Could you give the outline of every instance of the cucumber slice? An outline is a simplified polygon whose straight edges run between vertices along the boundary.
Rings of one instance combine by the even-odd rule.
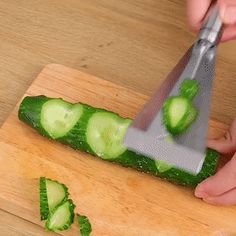
[[[92,232],[92,228],[91,223],[90,223],[88,218],[85,216],[77,214],[77,219],[80,229],[81,236],[90,236],[91,232]]]
[[[164,123],[167,129],[170,133],[174,135],[179,134],[185,131],[195,120],[197,116],[197,111],[196,109],[187,98],[179,96],[174,96],[176,97],[172,97],[168,98],[164,104],[163,109],[163,117]]]
[[[46,130],[50,137],[54,139],[62,137],[66,135],[75,125],[80,118],[83,112],[83,110],[82,105],[78,104],[71,104],[66,102],[61,99],[54,99],[52,100],[46,101],[42,107],[41,116],[41,121],[42,127]]]
[[[177,126],[179,123],[183,118],[187,112],[190,106],[189,105],[189,101],[180,97],[175,97],[177,98],[172,99],[170,104],[168,108],[168,112],[170,124],[173,127]]]
[[[199,85],[197,81],[195,80],[187,79],[183,81],[180,87],[180,95],[187,98],[191,100],[195,97],[199,90]]]
[[[99,156],[104,159],[113,159],[121,155],[126,149],[122,142],[126,131],[132,120],[127,119],[123,119],[113,113],[103,111],[105,112],[100,112],[94,113],[88,121],[86,133],[87,142],[93,151]]]
[[[46,222],[45,227],[50,231],[56,232],[65,230],[69,228],[73,222],[74,216],[74,210],[75,206],[72,201],[72,200],[69,199],[58,206],[51,212],[50,213]]]
[[[53,210],[56,206],[60,204],[64,201],[67,200],[69,193],[68,195],[68,190],[66,186],[65,185],[58,182],[50,179],[46,179],[45,177],[41,177],[40,180],[40,210],[41,220],[43,220],[47,219],[49,212]]]

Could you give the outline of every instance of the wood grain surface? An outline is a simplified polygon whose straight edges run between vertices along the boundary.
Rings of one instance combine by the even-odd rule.
[[[38,178],[44,176],[57,180],[66,184],[77,207],[76,211],[86,215],[90,218],[93,228],[93,236],[105,235],[110,236],[158,236],[223,235],[236,235],[236,207],[217,207],[209,205],[194,197],[192,189],[174,185],[156,177],[100,160],[89,155],[72,149],[58,143],[50,141],[41,136],[32,129],[18,120],[17,115],[18,105],[0,129],[0,210],[0,216],[5,214],[7,217],[0,217],[0,225],[6,235],[49,235],[42,230],[43,223],[39,219],[39,209]],[[81,102],[118,112],[121,116],[133,118],[147,100],[146,96],[126,88],[81,72],[59,65],[53,64],[46,67],[27,91],[26,95],[36,95],[43,94],[54,97],[61,97],[72,102]],[[212,119],[210,123],[209,137],[217,137],[223,134],[227,126]],[[78,227],[74,224],[72,229],[61,235],[79,235]]]
[[[4,120],[39,72],[47,63],[60,63],[89,73],[133,89],[147,95],[152,94],[154,88],[159,86],[167,74],[195,39],[194,35],[188,29],[185,22],[185,1],[179,0],[94,0],[32,0],[28,1],[22,0],[0,0],[0,7],[0,124]],[[236,65],[236,41],[220,45],[217,63],[217,71],[214,86],[211,116],[220,121],[229,124],[236,115]]]

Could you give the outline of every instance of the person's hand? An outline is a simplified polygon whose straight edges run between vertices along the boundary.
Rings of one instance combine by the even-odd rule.
[[[198,185],[195,191],[195,196],[202,199],[206,202],[211,204],[222,205],[236,205],[236,118],[231,126],[229,131],[225,135],[225,136],[218,140],[209,140],[208,145],[209,147],[218,151],[224,154],[231,154],[233,155],[232,159],[221,168],[215,175],[208,178]]]
[[[218,0],[217,3],[219,7],[220,15],[225,25],[221,40],[222,41],[227,41],[236,38],[236,0]],[[196,32],[199,31],[200,28],[205,17],[209,7],[210,7],[212,0],[187,0],[187,16],[188,22],[192,30]]]

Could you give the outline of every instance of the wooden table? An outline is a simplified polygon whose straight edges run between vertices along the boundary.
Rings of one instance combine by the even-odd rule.
[[[125,86],[148,95],[152,93],[154,88],[160,85],[168,72],[194,40],[194,36],[187,28],[184,20],[185,16],[184,1],[172,0],[135,0],[85,0],[52,0],[48,1],[36,0],[27,1],[1,0],[0,5],[0,122],[1,124],[35,77],[44,66],[49,63],[59,63],[72,67]],[[211,116],[219,121],[229,124],[236,115],[236,65],[236,41],[220,45],[214,89]],[[3,235],[27,235],[22,232],[15,231],[14,227],[3,227],[15,224],[21,224],[33,231],[32,235],[40,235],[40,230],[32,224],[6,212],[0,211],[0,229]]]

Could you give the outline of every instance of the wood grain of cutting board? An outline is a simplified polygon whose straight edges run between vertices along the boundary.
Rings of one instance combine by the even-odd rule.
[[[192,189],[172,184],[153,176],[100,160],[89,155],[72,149],[56,142],[50,141],[36,133],[33,129],[22,123],[17,118],[18,105],[0,129],[0,208],[37,225],[37,233],[44,223],[39,221],[39,208],[38,177],[43,176],[57,180],[66,184],[77,207],[76,211],[88,216],[91,221],[93,229],[92,236],[108,235],[113,236],[162,236],[218,235],[236,235],[236,207],[218,207],[209,205],[194,197]],[[118,113],[122,116],[133,118],[148,98],[129,89],[61,65],[52,64],[45,67],[24,95],[37,95],[42,94],[53,97],[61,97],[69,101],[87,103],[93,106],[108,109]],[[210,121],[209,137],[220,137],[225,131],[227,126],[215,121]],[[79,228],[74,224],[71,230],[59,233],[63,235],[79,235]],[[14,226],[23,232],[27,232],[25,225],[18,223]],[[48,232],[40,231],[40,235],[49,235]],[[29,233],[25,235],[39,235]]]

